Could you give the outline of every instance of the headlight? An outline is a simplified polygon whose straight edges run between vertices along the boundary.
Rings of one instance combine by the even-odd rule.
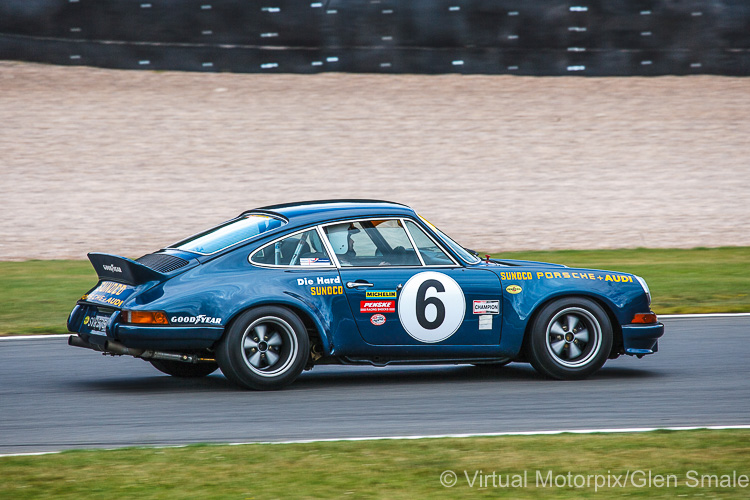
[[[643,278],[639,276],[635,276],[635,277],[641,285],[643,289],[647,295],[648,299],[648,304],[650,308],[651,302],[651,297],[650,290],[646,282]]]

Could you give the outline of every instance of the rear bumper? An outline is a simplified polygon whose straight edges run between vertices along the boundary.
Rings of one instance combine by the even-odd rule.
[[[631,324],[622,326],[623,346],[626,354],[631,355],[642,356],[648,354],[652,354],[658,351],[658,339],[664,334],[664,326],[661,322],[654,324]]]
[[[120,311],[115,311],[111,315],[105,332],[93,331],[85,326],[84,322],[88,309],[86,305],[78,304],[71,313],[68,320],[68,331],[77,334],[86,342],[103,348],[106,341],[116,341],[127,347],[139,349],[168,350],[199,350],[211,348],[221,337],[224,331],[224,327],[206,326],[148,326],[124,324],[120,323]]]

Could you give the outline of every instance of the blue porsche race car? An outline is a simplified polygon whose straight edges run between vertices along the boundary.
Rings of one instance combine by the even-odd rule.
[[[98,275],[99,283],[80,299],[68,318],[69,344],[115,355],[128,355],[147,360],[158,370],[177,377],[204,377],[219,368],[228,379],[247,389],[276,389],[291,383],[303,371],[319,364],[476,364],[501,365],[513,361],[528,361],[542,374],[555,379],[583,379],[598,370],[606,360],[624,354],[640,357],[656,352],[664,328],[650,308],[651,296],[645,280],[627,273],[574,268],[542,262],[478,258],[405,205],[383,201],[339,200],[277,205],[251,210],[206,231],[136,260],[102,253],[88,254]]]

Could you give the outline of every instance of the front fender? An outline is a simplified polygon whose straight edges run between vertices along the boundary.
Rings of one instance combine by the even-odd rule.
[[[645,312],[649,310],[648,299],[643,289],[633,275],[600,270],[557,268],[515,267],[510,271],[502,270],[496,271],[503,284],[503,334],[501,340],[501,350],[516,356],[520,351],[528,324],[534,313],[544,304],[556,298],[575,295],[588,297],[598,301],[611,311],[616,322],[615,329],[619,329],[621,325],[630,323],[636,312]]]

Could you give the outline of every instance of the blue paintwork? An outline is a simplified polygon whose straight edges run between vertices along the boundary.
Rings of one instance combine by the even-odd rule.
[[[663,325],[629,325],[635,314],[650,311],[645,291],[633,275],[606,271],[567,268],[558,264],[513,260],[493,260],[470,264],[453,255],[459,265],[449,268],[418,267],[414,268],[264,268],[249,263],[248,256],[256,249],[283,236],[318,224],[357,218],[402,217],[410,219],[435,238],[440,240],[410,207],[389,202],[360,200],[300,203],[267,207],[249,212],[269,213],[287,220],[287,224],[212,255],[200,255],[168,248],[160,252],[188,260],[188,265],[168,273],[145,272],[139,263],[120,257],[97,254],[92,261],[100,276],[99,284],[80,300],[68,319],[68,329],[93,342],[108,338],[129,347],[194,352],[214,347],[234,318],[250,308],[271,304],[289,307],[305,320],[318,337],[324,355],[344,362],[356,360],[406,360],[517,357],[521,351],[527,327],[535,311],[554,298],[573,295],[586,296],[600,303],[610,314],[621,352],[640,355],[656,351],[658,338],[663,334]],[[429,270],[438,271],[453,278],[461,287],[466,298],[464,322],[455,334],[438,343],[423,343],[406,334],[396,313],[384,313],[385,325],[369,325],[371,314],[361,314],[358,308],[365,290],[347,290],[344,283],[357,279],[366,279],[375,284],[374,289],[394,290],[415,274]],[[124,325],[119,314],[121,310],[165,311],[171,324],[163,326]],[[500,310],[489,329],[479,331],[477,315],[472,314],[472,301],[483,300],[500,300]],[[94,314],[109,315],[106,331],[93,331],[83,323]],[[310,282],[318,284],[318,280],[326,281],[339,292],[332,295],[312,295]],[[131,277],[120,280],[110,271],[99,269],[108,263],[108,256]],[[512,284],[521,288],[520,292],[511,294]]]

